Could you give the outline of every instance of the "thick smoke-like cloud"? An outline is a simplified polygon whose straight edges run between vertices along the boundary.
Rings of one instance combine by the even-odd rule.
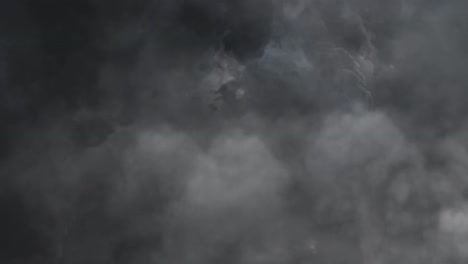
[[[71,1],[46,0],[3,0],[0,5],[0,120],[4,121],[0,135],[0,263],[220,263],[251,264],[278,263],[465,263],[468,228],[467,192],[468,148],[465,99],[467,30],[466,3],[423,0],[372,1],[368,0],[309,0],[287,1],[266,0],[216,1],[205,0]]]

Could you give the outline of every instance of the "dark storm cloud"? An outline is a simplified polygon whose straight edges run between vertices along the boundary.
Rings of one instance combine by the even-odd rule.
[[[0,133],[0,208],[2,215],[0,222],[0,262],[5,263],[228,263],[428,263],[466,260],[467,182],[465,178],[468,166],[465,93],[466,73],[466,3],[421,0],[372,1],[368,0],[298,1],[255,0],[230,1],[184,0],[92,1],[24,0],[0,2],[0,117],[3,123]]]

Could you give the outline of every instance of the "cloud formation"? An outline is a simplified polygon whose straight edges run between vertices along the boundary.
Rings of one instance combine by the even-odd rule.
[[[308,1],[243,0],[237,1],[183,0],[93,1],[9,0],[0,2],[0,120],[4,121],[0,135],[0,209],[3,213],[0,222],[0,262],[5,263],[222,263],[245,264],[280,263],[461,263],[467,260],[467,192],[468,146],[465,102],[467,22],[465,3],[422,0],[375,1],[361,0]]]

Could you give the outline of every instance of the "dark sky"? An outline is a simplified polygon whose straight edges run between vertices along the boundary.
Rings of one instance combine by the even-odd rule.
[[[398,0],[236,0],[0,0],[0,263],[175,263],[241,263],[412,263],[464,263],[468,257],[458,245],[468,242],[460,234],[468,235],[466,202],[468,190],[468,160],[467,115],[468,21],[466,1]]]

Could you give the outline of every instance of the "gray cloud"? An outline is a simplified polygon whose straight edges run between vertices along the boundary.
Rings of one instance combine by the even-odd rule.
[[[0,207],[4,215],[0,221],[0,262],[5,263],[286,263],[461,263],[466,261],[467,183],[465,177],[468,165],[465,95],[466,4],[419,0],[377,1],[269,1],[265,0],[219,1],[86,1],[2,1],[0,36],[0,115],[3,125],[0,134]]]

